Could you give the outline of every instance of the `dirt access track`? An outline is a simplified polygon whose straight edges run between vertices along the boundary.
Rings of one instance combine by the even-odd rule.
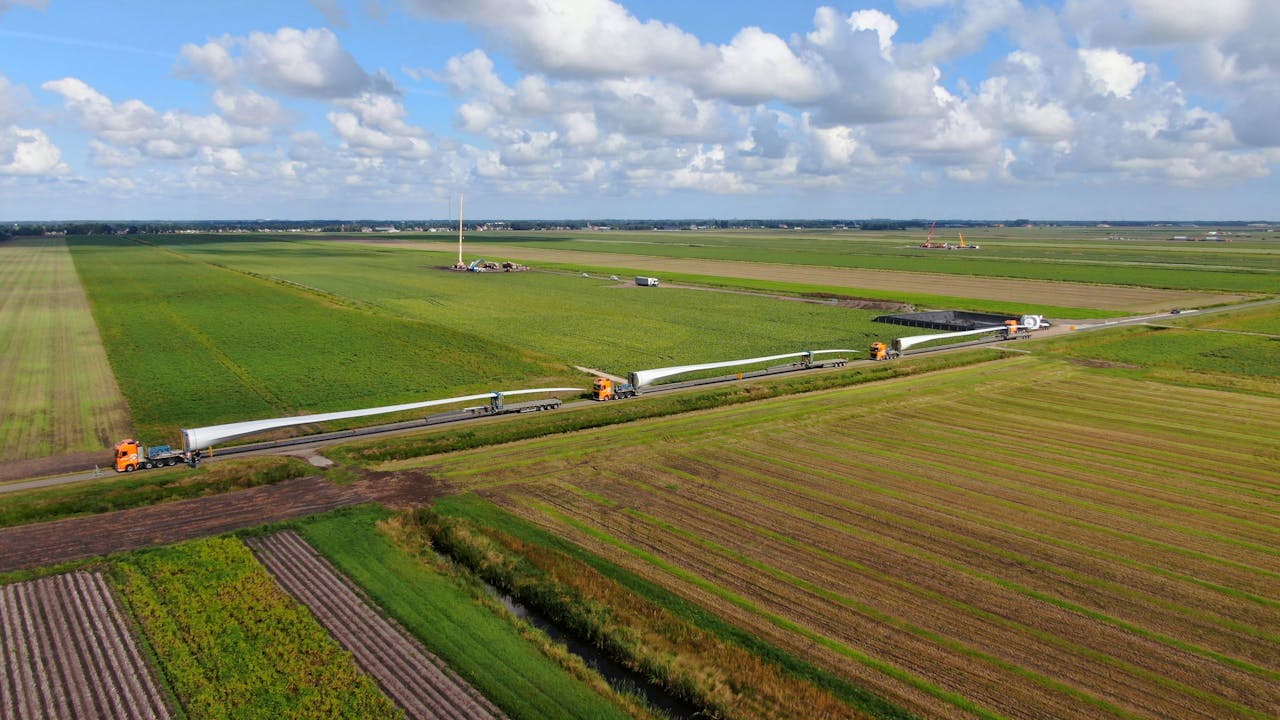
[[[662,272],[794,283],[860,289],[971,298],[998,301],[1141,313],[1159,311],[1178,306],[1197,307],[1242,301],[1248,296],[1236,294],[1218,294],[1124,286],[986,277],[749,262],[694,259],[548,249],[485,243],[485,254],[512,258],[527,263],[539,262],[617,268],[631,268],[657,274]],[[433,251],[457,253],[455,243],[343,238],[347,241],[375,245],[400,245]]]

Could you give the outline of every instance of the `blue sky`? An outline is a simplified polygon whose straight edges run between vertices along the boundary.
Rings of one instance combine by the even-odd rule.
[[[1280,122],[1280,4],[1269,0],[901,0],[833,4],[584,0],[226,0],[216,3],[65,0],[0,0],[0,220],[311,218],[443,218],[464,191],[470,218],[830,217],[1105,219],[1277,219]]]

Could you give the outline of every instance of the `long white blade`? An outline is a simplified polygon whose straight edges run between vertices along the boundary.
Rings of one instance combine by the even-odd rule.
[[[567,392],[584,392],[583,389],[561,387],[504,391],[500,393],[493,392],[396,405],[345,411],[239,422],[182,430],[184,447],[189,452],[206,449],[219,442],[273,429],[291,426],[399,412],[447,404],[493,398],[499,394],[505,396],[540,393]]]
[[[660,379],[680,374],[697,371],[738,366],[789,358],[805,356],[807,352],[798,352],[738,360],[669,367],[637,371],[631,374],[632,382],[638,387],[644,386]],[[828,353],[853,353],[858,351],[846,349],[823,350],[811,351],[813,355]]]

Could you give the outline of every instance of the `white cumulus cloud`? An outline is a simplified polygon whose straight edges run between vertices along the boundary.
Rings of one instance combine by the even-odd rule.
[[[740,31],[728,45],[720,47],[718,60],[706,68],[695,82],[704,94],[746,104],[775,99],[796,103],[809,103],[819,99],[827,89],[828,81],[821,67],[812,62],[812,58],[803,58],[796,55],[788,44],[779,37],[755,27],[749,27]]]
[[[136,98],[117,103],[78,78],[68,77],[44,83],[41,88],[63,97],[65,107],[95,139],[107,145],[139,152],[143,155],[159,159],[190,158],[202,148],[235,148],[268,142],[272,136],[269,128],[231,123],[219,114],[195,115],[180,111],[159,112]],[[129,152],[119,153],[98,153],[108,164],[117,165],[130,156]]]
[[[38,129],[26,129],[15,126],[0,129],[0,175],[23,175],[27,176],[60,174],[68,172],[69,168],[61,159],[61,152],[49,139],[45,133]]]
[[[516,58],[528,69],[558,76],[585,77],[620,76],[694,70],[714,60],[714,50],[676,26],[652,20],[642,22],[621,5],[611,0],[563,0],[559,2],[536,0],[405,0],[410,9],[431,18],[460,21],[477,28],[511,49]]]
[[[406,122],[407,111],[399,100],[383,95],[367,93],[357,98],[342,101],[338,104],[346,110],[330,112],[327,116],[335,132],[347,147],[362,155],[369,157],[390,154],[406,158],[423,159],[431,153],[431,147],[427,140],[425,131]]]
[[[264,88],[293,96],[324,99],[353,97],[367,91],[394,92],[394,84],[382,73],[370,74],[363,69],[349,52],[342,47],[336,35],[327,28],[301,30],[285,26],[274,33],[254,32],[244,37],[222,36],[203,45],[187,44],[181,48],[181,73],[207,76],[219,85],[250,81]]]
[[[1080,48],[1078,52],[1088,79],[1094,90],[1100,94],[1109,94],[1119,98],[1129,98],[1147,73],[1145,64],[1135,60],[1129,56],[1114,49]]]

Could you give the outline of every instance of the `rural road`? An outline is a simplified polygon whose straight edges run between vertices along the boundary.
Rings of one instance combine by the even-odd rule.
[[[271,443],[252,444],[225,450],[215,456],[267,454],[291,454],[306,457],[314,455],[317,449],[347,441],[366,435],[388,435],[403,434],[420,430],[426,427],[464,422],[468,423],[509,419],[496,417],[478,417],[443,413],[428,419],[372,426],[360,430],[358,435],[350,431],[326,433],[296,439],[294,444],[283,446]],[[1103,321],[1052,320],[1053,326],[1045,331],[1036,332],[1038,337],[1049,337],[1071,332],[1079,332],[1126,325],[1149,324],[1153,321],[1219,313],[1265,306],[1280,303],[1279,297],[1174,314],[1167,312]],[[0,483],[0,495],[117,476],[113,469],[107,468]],[[686,391],[710,381],[696,381],[684,383],[673,383],[648,390],[648,394]],[[593,405],[593,401],[582,400],[563,404],[561,411]],[[862,365],[874,361],[865,360],[851,362],[850,366]],[[604,374],[581,367],[584,372]],[[839,371],[839,368],[827,368],[826,372]],[[215,459],[204,459],[207,464]]]

